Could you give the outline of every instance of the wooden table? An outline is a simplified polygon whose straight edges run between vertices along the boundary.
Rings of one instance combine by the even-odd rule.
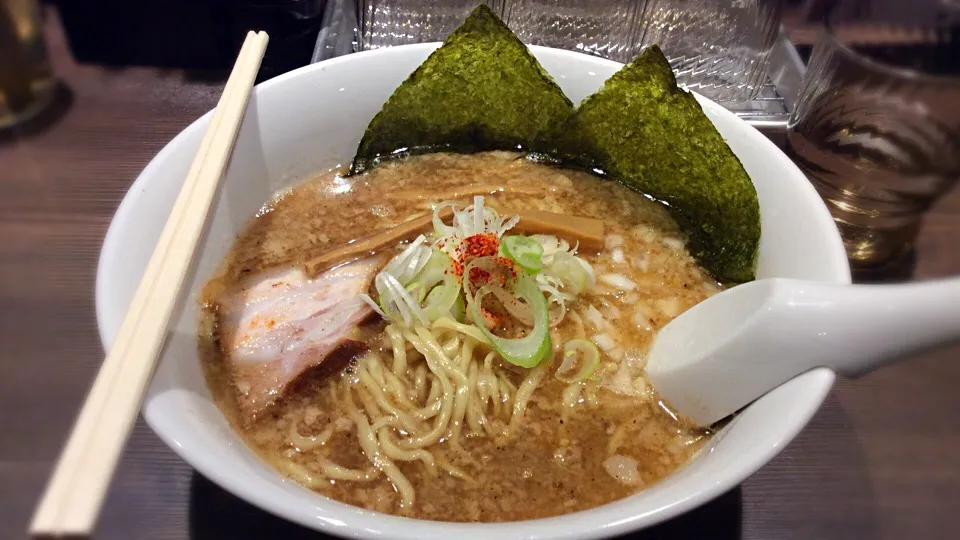
[[[55,20],[47,28],[56,71],[73,93],[67,112],[41,132],[0,141],[0,432],[0,538],[20,539],[56,456],[103,356],[94,317],[93,288],[98,252],[111,216],[131,182],[158,150],[191,121],[213,107],[223,84],[188,80],[180,73],[141,69],[114,71],[73,64]],[[814,420],[780,456],[737,489],[701,509],[633,538],[855,539],[960,539],[960,349],[951,349],[921,357],[852,382],[840,382]],[[109,496],[95,537],[103,539],[323,538],[256,509],[202,478],[164,446],[142,422],[136,425]],[[960,273],[956,236],[960,229],[960,191],[956,191],[930,214],[918,247],[916,277],[931,277]]]

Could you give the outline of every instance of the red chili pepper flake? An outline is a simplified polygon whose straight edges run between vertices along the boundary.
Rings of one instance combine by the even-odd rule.
[[[459,243],[454,249],[454,255],[451,257],[454,262],[454,272],[459,276],[463,275],[464,266],[473,258],[495,255],[499,249],[499,240],[495,233],[481,233],[466,238]],[[471,271],[471,281],[475,273]],[[490,279],[488,273],[486,279]]]
[[[503,315],[494,312],[488,309],[481,307],[481,312],[484,317],[491,322],[494,327],[498,326],[503,320]]]
[[[504,257],[497,257],[495,260],[496,264],[503,267],[507,273],[509,273],[510,277],[515,278],[516,274],[515,263],[511,259]]]
[[[470,268],[469,278],[472,283],[485,283],[489,282],[491,276],[489,272],[483,269],[476,267]]]
[[[470,236],[463,240],[464,254],[466,258],[471,258],[495,255],[498,251],[499,247],[499,241],[495,233],[483,233]]]

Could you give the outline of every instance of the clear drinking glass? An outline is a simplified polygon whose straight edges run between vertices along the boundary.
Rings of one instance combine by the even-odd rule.
[[[55,86],[43,39],[40,12],[36,0],[0,0],[0,129],[5,129],[18,124],[36,115],[52,100]]]
[[[360,4],[361,50],[406,44],[443,40],[456,29],[476,6],[482,3],[492,8],[525,43],[578,51],[623,61],[631,60],[639,34],[639,20],[645,0],[364,0]]]
[[[834,16],[813,52],[794,112],[788,126],[787,141],[788,153],[806,174],[826,202],[841,232],[854,271],[874,271],[893,265],[912,248],[926,210],[960,178],[960,77],[936,75],[883,63],[852,50],[835,32],[839,21]]]
[[[648,0],[641,19],[643,26],[639,45],[641,49],[657,43],[664,52],[676,72],[679,83],[716,101],[733,103],[749,101],[757,96],[764,84],[771,51],[779,31],[783,0]]]
[[[360,48],[364,50],[408,44],[442,41],[460,25],[474,8],[481,3],[489,5],[498,16],[503,14],[503,2],[495,0],[482,1],[476,0],[363,0],[358,3],[360,14]]]
[[[634,58],[641,28],[640,21],[646,0],[505,0],[504,19],[510,27],[525,43],[581,52],[627,63]]]

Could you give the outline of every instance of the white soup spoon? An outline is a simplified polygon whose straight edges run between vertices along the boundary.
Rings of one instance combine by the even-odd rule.
[[[896,285],[845,285],[776,278],[758,280],[730,288],[690,308],[659,331],[650,350],[646,367],[649,381],[675,411],[703,427],[727,417],[769,391],[812,368],[827,367],[847,377],[857,377],[893,361],[960,340],[960,278]]]

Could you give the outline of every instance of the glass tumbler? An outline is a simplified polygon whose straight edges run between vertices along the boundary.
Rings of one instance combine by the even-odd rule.
[[[680,84],[719,102],[734,103],[749,101],[757,96],[764,84],[771,52],[779,31],[783,0],[646,0],[646,6],[640,19],[643,25],[639,42],[640,50],[657,43],[670,61]]]
[[[820,41],[814,48],[795,108],[788,126],[787,151],[808,177],[825,201],[839,227],[853,270],[870,272],[892,266],[911,250],[926,210],[960,178],[960,78],[939,74],[935,75],[882,62],[855,51],[836,34],[837,20],[831,18]]]
[[[55,86],[43,39],[40,11],[36,0],[0,0],[0,129],[10,128],[36,115],[50,103],[54,94]]]
[[[524,43],[575,51],[611,59],[622,62],[628,62],[633,59],[641,28],[640,21],[646,0],[506,0],[504,6],[504,20]]]
[[[409,44],[442,41],[459,26],[476,6],[482,3],[489,5],[496,14],[503,16],[503,1],[453,0],[362,0],[358,3],[360,15],[360,49],[364,50]]]
[[[371,49],[390,46],[443,40],[460,25],[469,13],[480,3],[488,5],[525,43],[577,51],[622,61],[630,61],[639,37],[639,20],[646,0],[485,0],[363,0],[359,3],[361,35],[360,49]]]

